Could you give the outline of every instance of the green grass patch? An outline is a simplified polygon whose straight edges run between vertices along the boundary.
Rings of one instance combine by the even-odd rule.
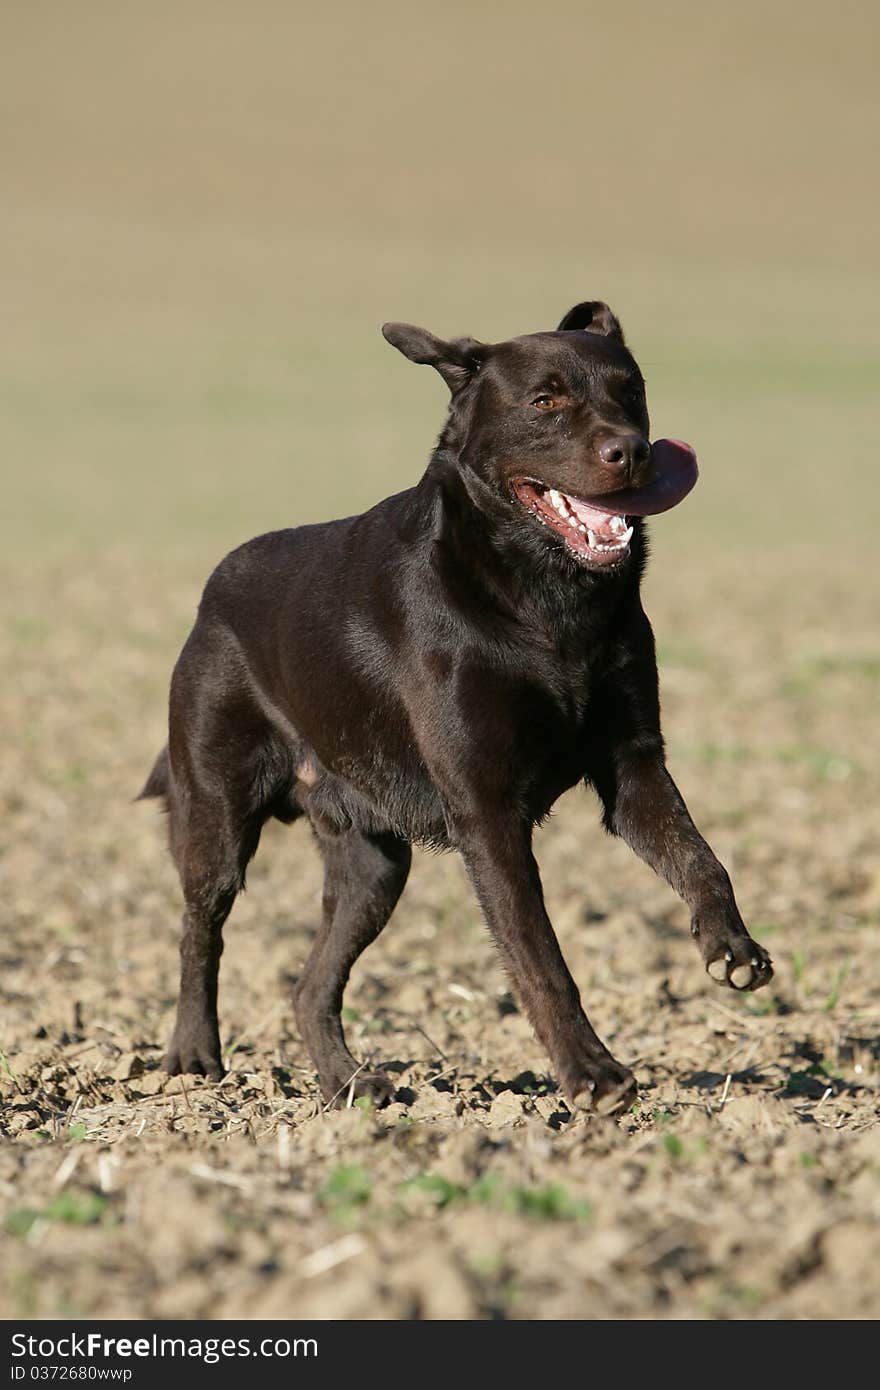
[[[2,1048],[0,1048],[0,1071],[4,1072],[18,1087],[19,1082],[19,1078],[10,1063],[8,1056]]]
[[[683,1142],[679,1136],[671,1133],[668,1133],[663,1136],[663,1147],[670,1158],[674,1160],[679,1160],[684,1157],[685,1151],[685,1147]]]
[[[676,1134],[667,1132],[662,1136],[662,1147],[667,1156],[675,1163],[685,1163],[693,1161],[708,1152],[709,1142],[705,1136],[700,1136],[694,1139],[690,1145],[686,1144],[682,1138]]]
[[[842,963],[836,974],[834,983],[822,1006],[823,1011],[829,1013],[835,1009],[839,1001],[842,988],[848,974],[851,960],[848,956]]]
[[[99,1193],[90,1191],[82,1192],[67,1190],[60,1193],[44,1208],[19,1207],[11,1209],[5,1218],[4,1227],[8,1234],[20,1238],[26,1237],[37,1222],[60,1223],[73,1226],[87,1226],[102,1222],[109,1206],[109,1199]]]
[[[460,1203],[469,1203],[524,1216],[538,1222],[571,1221],[581,1223],[591,1219],[593,1207],[587,1199],[574,1197],[561,1185],[552,1183],[533,1185],[507,1185],[497,1174],[489,1173],[467,1186],[452,1181],[439,1174],[423,1173],[403,1183],[398,1190],[405,1204],[408,1195],[415,1192],[427,1195],[438,1210]]]
[[[334,1218],[346,1224],[352,1224],[360,1210],[369,1203],[372,1195],[373,1183],[372,1176],[360,1165],[341,1165],[333,1170],[326,1182],[317,1194],[317,1200]]]

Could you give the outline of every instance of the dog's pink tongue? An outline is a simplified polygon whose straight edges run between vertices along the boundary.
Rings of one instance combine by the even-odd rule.
[[[659,514],[676,506],[690,493],[697,481],[698,469],[695,451],[686,442],[662,438],[652,444],[652,458],[657,477],[654,481],[641,488],[626,489],[589,500],[591,506],[606,514],[624,516],[645,516]]]

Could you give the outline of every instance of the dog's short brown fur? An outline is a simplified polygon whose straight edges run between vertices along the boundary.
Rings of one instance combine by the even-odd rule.
[[[710,974],[734,988],[758,988],[772,976],[769,956],[745,931],[727,874],[693,824],[663,759],[653,636],[638,595],[646,553],[644,523],[635,516],[631,541],[604,549],[570,527],[562,535],[546,497],[601,499],[650,486],[655,473],[642,376],[607,305],[590,301],[569,312],[558,329],[490,346],[469,339],[445,342],[409,325],[385,325],[385,337],[408,357],[435,366],[451,389],[450,413],[422,481],[360,516],[263,535],[229,554],[210,579],[171,683],[169,739],[142,793],[167,799],[171,845],[185,897],[179,1015],[164,1065],[172,1073],[222,1074],[216,997],[223,928],[267,818],[310,820],[325,860],[323,921],[294,994],[297,1020],[328,1102],[353,1090],[382,1100],[394,1090],[385,1076],[360,1070],[345,1043],[339,1010],[351,966],[387,922],[408,878],[412,842],[459,850],[515,989],[570,1101],[608,1111],[630,1104],[636,1090],[632,1074],[609,1054],[587,1019],[545,910],[531,833],[562,793],[581,780],[595,788],[604,806],[604,822],[671,884],[691,909],[693,934]]]

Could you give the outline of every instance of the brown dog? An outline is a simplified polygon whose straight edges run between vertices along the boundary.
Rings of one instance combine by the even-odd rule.
[[[548,918],[531,845],[533,829],[567,788],[586,780],[602,799],[605,823],[663,876],[691,908],[693,934],[711,977],[736,989],[757,989],[773,974],[768,954],[745,931],[727,874],[693,824],[664,763],[653,636],[638,595],[646,553],[643,517],[677,504],[697,480],[693,451],[669,440],[650,446],[643,380],[612,312],[600,302],[576,305],[557,329],[490,346],[469,339],[444,342],[410,324],[385,325],[385,337],[411,360],[432,364],[451,388],[451,404],[440,441],[419,484],[357,517],[263,535],[229,554],[211,577],[171,682],[170,737],[141,795],[165,797],[185,901],[179,1016],[164,1066],[172,1073],[222,1074],[216,1001],[223,927],[267,819],[309,817],[326,860],[323,921],[294,996],[297,1020],[328,1102],[349,1090],[383,1099],[394,1089],[384,1075],[364,1073],[347,1049],[340,1020],[343,991],[353,962],[386,924],[407,880],[413,842],[459,849],[516,991],[570,1101],[607,1112],[630,1104],[635,1079],[603,1046],[586,1017]]]

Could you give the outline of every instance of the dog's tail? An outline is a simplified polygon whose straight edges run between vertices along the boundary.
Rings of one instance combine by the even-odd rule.
[[[170,773],[168,751],[167,746],[162,749],[157,758],[143,788],[135,800],[154,798],[167,797],[169,789]]]

